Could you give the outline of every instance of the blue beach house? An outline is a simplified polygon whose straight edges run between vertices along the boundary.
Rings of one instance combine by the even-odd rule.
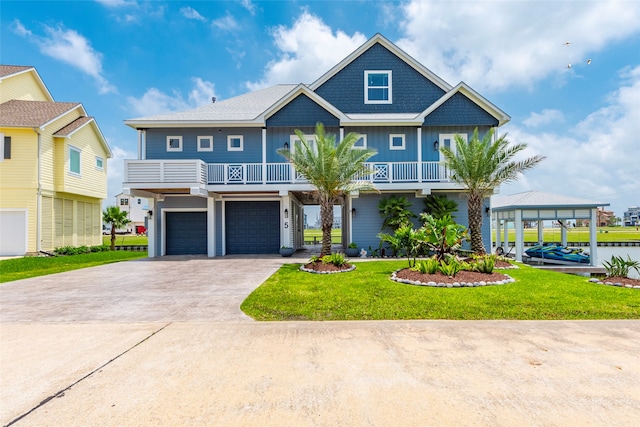
[[[316,122],[320,122],[339,139],[351,131],[361,136],[354,149],[365,147],[376,148],[377,154],[369,160],[372,168],[371,180],[379,192],[348,193],[342,205],[342,245],[357,242],[360,247],[378,247],[382,219],[376,207],[381,198],[396,194],[407,197],[416,213],[423,210],[422,199],[430,194],[444,194],[458,202],[457,222],[467,225],[465,196],[462,189],[451,181],[437,148],[445,146],[451,147],[455,133],[469,139],[475,127],[482,133],[509,122],[510,117],[463,82],[451,86],[381,35],[377,34],[311,84],[281,84],[183,112],[126,120],[125,124],[138,131],[138,159],[125,160],[123,188],[126,194],[149,199],[149,257],[178,254],[203,254],[211,257],[232,254],[277,253],[281,246],[301,248],[304,242],[304,205],[313,203],[312,188],[276,150],[285,146],[293,147],[296,138],[294,130],[299,129],[312,140]],[[485,247],[490,247],[490,222],[487,214],[483,231]]]

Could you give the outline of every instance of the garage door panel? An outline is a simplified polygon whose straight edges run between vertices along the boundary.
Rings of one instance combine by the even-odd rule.
[[[280,202],[226,202],[226,246],[228,254],[244,254],[277,253],[280,245],[280,215],[279,210]]]
[[[167,212],[165,217],[166,225],[165,229],[166,233],[166,255],[207,254],[207,212]]]

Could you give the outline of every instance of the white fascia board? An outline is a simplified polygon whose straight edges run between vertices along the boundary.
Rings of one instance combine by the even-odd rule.
[[[37,80],[41,87],[45,92],[47,96],[51,102],[55,102],[53,97],[37,71],[34,67],[32,67],[10,74],[6,75],[0,79],[0,84],[4,80],[10,77],[16,76],[22,74],[33,72]]]
[[[175,121],[149,121],[125,120],[124,124],[134,129],[163,128],[171,127],[174,128],[185,128],[208,127],[218,127],[222,128],[229,127],[253,127],[258,128],[266,126],[263,120],[258,120],[216,121],[185,121],[181,120]]]
[[[61,138],[69,139],[77,132],[89,125],[92,125],[98,134],[101,143],[105,149],[107,153],[107,158],[113,158],[113,154],[96,121],[92,116],[91,119],[67,135]]]
[[[259,118],[264,122],[287,105],[293,100],[300,95],[303,94],[319,105],[330,113],[337,117],[341,122],[347,119],[346,115],[324,99],[303,84],[300,84],[265,111]]]
[[[315,91],[319,87],[356,59],[358,57],[376,43],[379,43],[402,59],[405,62],[429,80],[445,91],[449,91],[452,87],[446,82],[427,68],[380,34],[377,33],[357,49],[339,63],[332,68],[309,86],[311,90]]]
[[[479,94],[463,82],[462,82],[452,89],[431,105],[422,113],[418,116],[423,120],[430,114],[442,105],[454,95],[460,92],[491,115],[498,120],[500,127],[510,121],[511,117]]]
[[[373,119],[369,120],[355,119],[348,119],[342,120],[340,124],[346,126],[402,126],[421,126],[425,118],[415,118],[406,120],[390,119]]]
[[[79,108],[81,111],[81,115],[83,116],[87,116],[87,114],[82,105],[82,104],[78,103],[77,105],[71,108],[47,122],[39,126],[40,131],[41,130],[45,130],[46,127],[60,118],[72,111]]]

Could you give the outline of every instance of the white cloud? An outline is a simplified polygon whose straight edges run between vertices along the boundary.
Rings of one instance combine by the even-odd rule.
[[[239,29],[240,27],[234,17],[228,14],[223,17],[216,19],[212,21],[212,26],[220,30],[227,31],[231,32]]]
[[[367,38],[362,34],[357,32],[351,36],[341,31],[334,32],[321,19],[304,10],[301,15],[291,28],[280,26],[274,30],[274,42],[279,52],[278,57],[267,64],[262,79],[256,82],[247,82],[247,87],[253,91],[276,84],[287,83],[311,83],[336,64],[365,42]]]
[[[189,92],[186,99],[179,90],[173,90],[171,94],[165,93],[154,87],[148,89],[141,98],[128,97],[127,101],[134,114],[141,116],[152,116],[177,111],[181,111],[191,109],[211,102],[211,98],[215,96],[215,87],[213,83],[205,81],[198,77],[192,77],[193,87]]]
[[[532,112],[528,118],[523,121],[523,124],[528,127],[538,127],[542,125],[546,125],[554,123],[563,122],[564,120],[564,116],[562,112],[558,110],[552,109],[545,109],[540,113]]]
[[[191,7],[187,6],[188,7],[181,7],[180,12],[185,18],[201,21],[206,23],[207,19],[201,15],[198,11]]]
[[[530,87],[536,82],[550,75],[565,73],[574,73],[581,67],[586,67],[585,59],[597,56],[597,52],[610,43],[640,32],[640,2],[622,1],[575,2],[539,2],[535,1],[519,2],[475,1],[451,2],[414,0],[400,5],[404,16],[398,27],[403,29],[405,36],[397,42],[399,46],[452,85],[462,80],[478,90],[502,90],[513,86]],[[566,69],[569,62],[575,65],[571,70]],[[572,43],[568,46],[564,45],[565,40]]]
[[[97,2],[101,4],[106,7],[114,8],[133,5],[137,5],[135,0],[94,0]]]
[[[530,133],[524,129],[508,125],[503,128],[509,131],[509,141],[528,143],[527,157],[533,154],[543,154],[548,158],[535,168],[525,174],[525,178],[503,188],[502,193],[507,194],[531,190],[545,191],[573,196],[586,199],[611,203],[611,207],[620,217],[630,200],[635,205],[640,199],[640,176],[637,172],[637,160],[640,156],[640,148],[636,139],[640,132],[640,104],[638,95],[640,91],[640,65],[632,69],[626,69],[621,76],[621,86],[609,96],[607,104],[587,116],[564,135],[556,133]]]
[[[246,9],[247,9],[252,16],[255,15],[256,6],[253,4],[251,0],[241,0],[241,5]]]
[[[34,34],[23,25],[19,20],[15,20],[15,33],[27,39],[38,46],[41,53],[66,63],[80,70],[94,79],[98,85],[100,93],[107,93],[116,91],[115,87],[109,83],[107,79],[103,76],[102,63],[102,59],[103,55],[92,47],[90,41],[74,30],[70,29],[66,29],[61,26],[56,27],[44,26],[45,36],[39,36]]]

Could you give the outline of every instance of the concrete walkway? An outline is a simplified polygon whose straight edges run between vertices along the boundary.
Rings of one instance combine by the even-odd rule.
[[[254,322],[239,312],[239,302],[284,261],[278,257],[208,259],[190,258],[134,261],[0,285],[0,424],[22,426],[138,425],[142,426],[215,425],[403,426],[444,425],[547,425],[636,426],[640,420],[640,321],[397,321],[363,322]],[[242,285],[238,279],[244,274],[253,277]]]

